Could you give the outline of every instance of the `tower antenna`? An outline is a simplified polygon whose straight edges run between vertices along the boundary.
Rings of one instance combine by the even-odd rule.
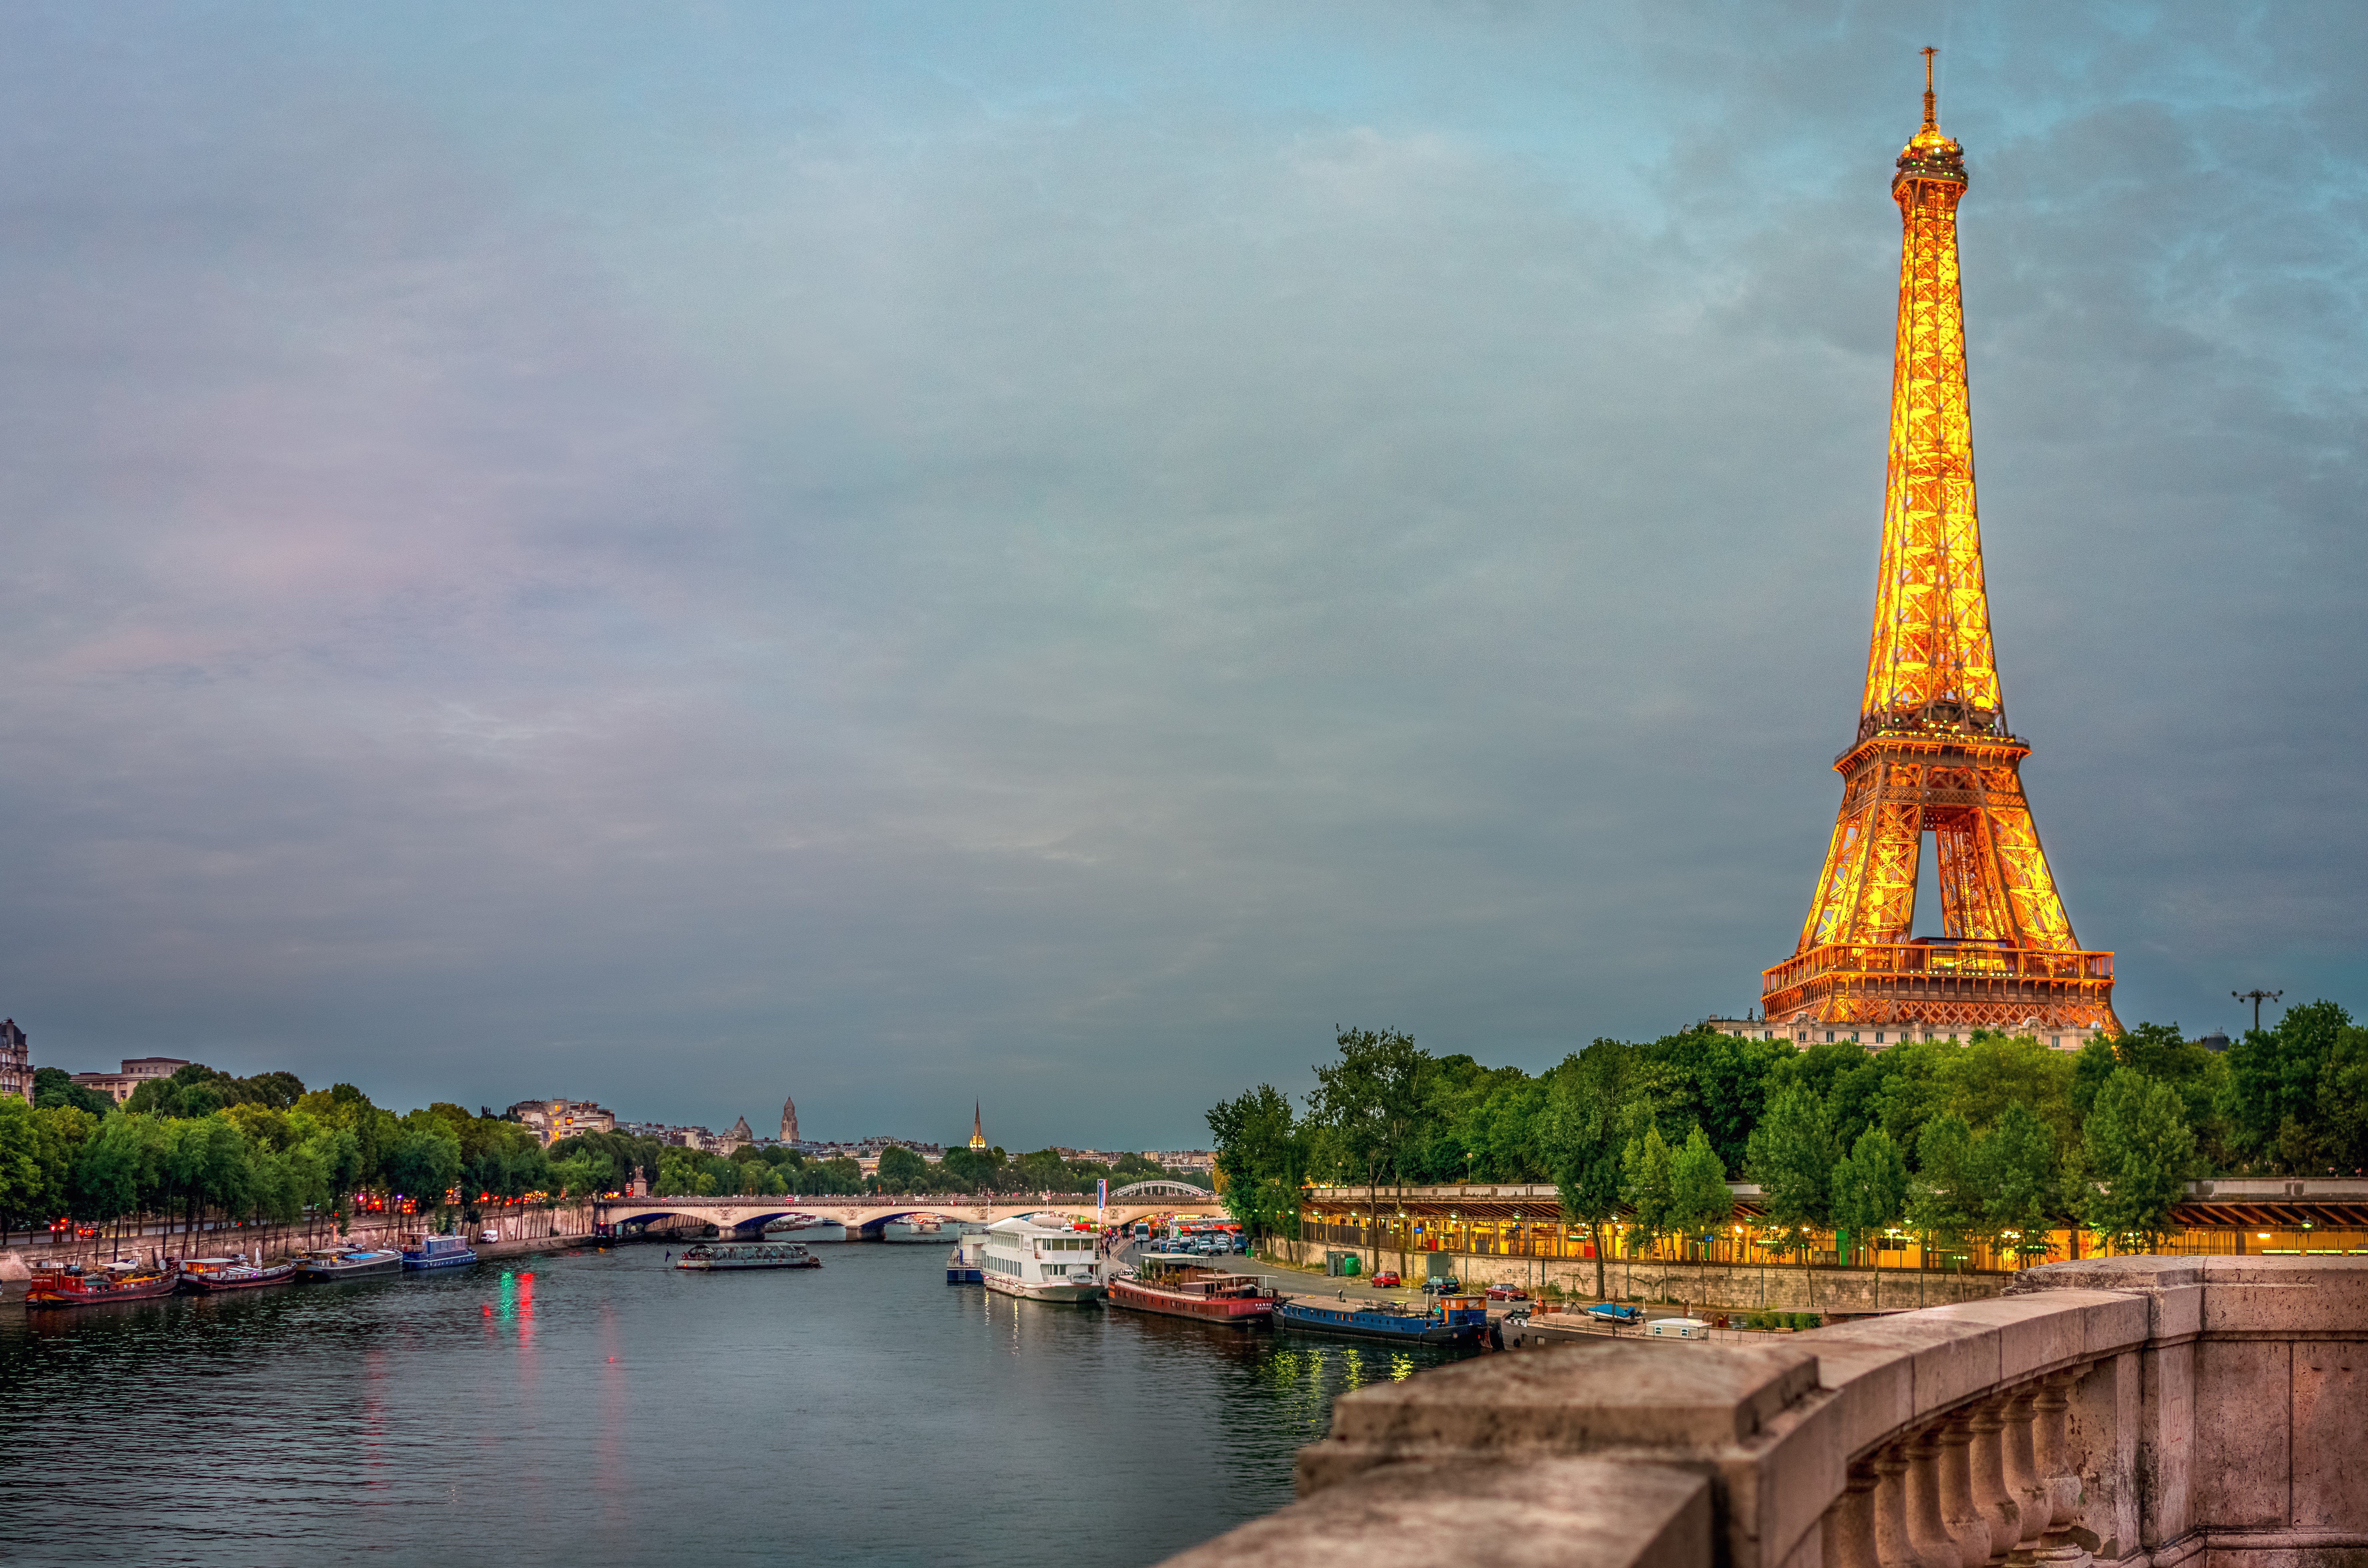
[[[1936,99],[1933,85],[1933,65],[1936,50],[1928,45],[1921,51],[1925,58],[1926,70],[1923,128],[1927,130],[1936,129]]]

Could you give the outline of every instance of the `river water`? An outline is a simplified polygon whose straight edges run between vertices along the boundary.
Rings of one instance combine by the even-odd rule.
[[[0,1558],[39,1563],[303,1564],[501,1557],[509,1563],[805,1562],[853,1565],[1144,1565],[1289,1501],[1292,1450],[1323,1434],[1337,1393],[1435,1364],[1441,1353],[1195,1324],[1100,1307],[1024,1302],[944,1282],[942,1246],[818,1246],[823,1269],[709,1275],[672,1270],[657,1245],[551,1255],[432,1274],[49,1312],[0,1308]]]

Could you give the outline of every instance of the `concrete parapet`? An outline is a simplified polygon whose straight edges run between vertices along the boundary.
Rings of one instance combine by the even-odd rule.
[[[1329,1437],[1300,1452],[1297,1505],[1177,1560],[1200,1564],[1246,1551],[1274,1565],[1388,1562],[1481,1539],[1502,1562],[1649,1562],[1678,1568],[2174,1568],[2201,1554],[2197,1568],[2368,1568],[2368,1257],[2107,1258],[2024,1270],[2006,1295],[1812,1331],[1770,1346],[1615,1340],[1480,1359],[1343,1395]],[[1697,1546],[1675,1524],[1687,1486],[1703,1486],[1709,1514]],[[1678,1511],[1589,1512],[1585,1497],[1634,1493]],[[1553,1518],[1588,1516],[1582,1543]]]

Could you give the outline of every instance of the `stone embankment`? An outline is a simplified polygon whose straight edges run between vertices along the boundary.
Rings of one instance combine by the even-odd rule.
[[[1642,1568],[2368,1568],[2368,1256],[2112,1258],[2027,1269],[2003,1297],[1841,1324],[1759,1345],[1615,1339],[1479,1358],[1343,1395],[1328,1437],[1300,1451],[1297,1504],[1169,1561],[1172,1568],[1429,1565],[1448,1546],[1484,1541],[1491,1562]]]

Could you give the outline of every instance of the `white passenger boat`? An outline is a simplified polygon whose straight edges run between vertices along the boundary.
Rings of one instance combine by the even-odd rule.
[[[940,1244],[954,1239],[960,1233],[949,1229],[934,1217],[916,1215],[885,1222],[882,1228],[881,1241],[892,1244]]]
[[[1093,1235],[1017,1217],[991,1224],[984,1235],[974,1239],[971,1249],[978,1261],[982,1282],[994,1291],[1031,1300],[1075,1302],[1099,1299],[1107,1290]]]

